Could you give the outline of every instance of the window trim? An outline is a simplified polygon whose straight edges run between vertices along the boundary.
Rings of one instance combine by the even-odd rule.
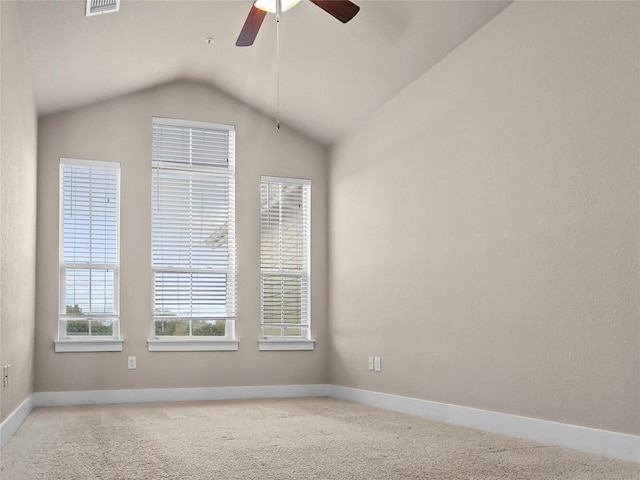
[[[154,117],[152,119],[152,124],[182,127],[189,128],[199,128],[206,129],[225,130],[231,132],[236,130],[235,126],[230,124],[222,124],[210,122],[206,122],[180,119],[176,119],[165,117]]]
[[[308,323],[305,325],[307,333],[305,337],[276,337],[264,336],[262,332],[263,326],[263,289],[262,285],[264,272],[260,264],[260,337],[258,341],[258,351],[310,351],[314,350],[316,341],[313,337],[312,331],[311,310],[311,286],[312,282],[311,267],[311,212],[312,208],[311,189],[312,179],[262,175],[260,179],[260,190],[264,184],[275,183],[309,186],[308,199],[308,224],[306,225],[308,238],[307,253],[307,265],[306,272],[301,273],[306,274],[308,283],[306,303],[308,314]],[[262,249],[262,231],[260,237],[260,249]],[[262,223],[262,211],[260,214],[260,220]]]
[[[54,350],[56,353],[73,352],[119,352],[123,351],[124,338],[114,339],[106,338],[108,339],[97,339],[93,340],[87,339],[74,339],[54,340]]]
[[[152,121],[152,130],[154,125],[164,125],[176,127],[215,130],[233,132],[234,136],[230,158],[231,166],[227,169],[230,180],[230,189],[233,193],[233,227],[232,234],[234,245],[233,251],[234,263],[234,285],[232,291],[235,315],[231,317],[224,317],[225,323],[225,336],[159,336],[155,334],[155,326],[157,318],[155,314],[155,271],[160,270],[171,270],[171,267],[155,267],[151,258],[151,270],[152,274],[151,283],[152,292],[151,299],[151,314],[150,336],[147,341],[147,348],[148,352],[195,351],[237,351],[239,347],[239,342],[236,337],[235,323],[237,319],[237,278],[238,274],[237,259],[237,246],[235,220],[236,201],[235,190],[236,175],[235,162],[235,133],[236,129],[234,125],[159,117],[153,116]],[[155,170],[155,161],[152,152],[151,164],[152,186],[151,190],[153,196],[153,177]],[[153,256],[153,208],[151,215],[151,251]],[[215,171],[221,167],[213,167]],[[154,141],[152,132],[152,146]]]
[[[121,191],[121,163],[116,161],[109,161],[82,159],[66,157],[59,157],[59,170],[58,189],[59,199],[58,203],[59,213],[58,218],[59,238],[58,254],[59,252],[58,267],[59,274],[58,289],[57,337],[54,341],[54,352],[101,352],[122,351],[124,341],[121,335],[120,300],[120,265]],[[61,280],[61,268],[72,268],[76,266],[92,269],[92,264],[64,264],[64,231],[63,227],[64,215],[63,203],[64,199],[64,191],[62,187],[62,174],[64,165],[74,165],[90,167],[113,169],[117,174],[116,184],[117,192],[116,223],[116,263],[107,265],[114,270],[114,307],[115,313],[111,315],[92,315],[96,317],[115,318],[114,327],[114,334],[110,336],[71,336],[66,333],[66,329],[63,325],[65,314],[61,313],[63,301],[63,294],[65,290]]]

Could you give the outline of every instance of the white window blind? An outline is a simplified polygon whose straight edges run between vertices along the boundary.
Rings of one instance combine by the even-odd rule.
[[[310,339],[310,180],[269,177],[262,177],[261,184],[261,320],[262,334],[264,338],[291,338]]]
[[[210,337],[233,338],[236,312],[235,176],[235,129],[229,126],[158,118],[154,118],[152,141],[152,258],[154,282],[154,304],[153,331],[155,337]]]
[[[95,337],[104,338],[119,338],[118,304],[119,278],[119,198],[120,168],[119,163],[64,159],[60,160],[60,270],[59,339]]]

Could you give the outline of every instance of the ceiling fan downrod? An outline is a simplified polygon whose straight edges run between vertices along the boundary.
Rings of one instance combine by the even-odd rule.
[[[236,42],[236,46],[243,47],[249,46],[253,44],[263,21],[266,15],[267,11],[274,12],[274,0],[257,0],[252,5],[249,13],[242,28],[239,36]],[[358,12],[360,8],[355,4],[349,0],[309,0],[313,3],[343,23],[349,22]],[[283,11],[283,7],[282,0],[275,0],[276,28],[276,54],[277,82],[276,129],[280,130],[280,15]],[[297,4],[301,0],[285,0],[285,8],[288,9]]]
[[[279,130],[280,128],[280,15],[282,6],[281,4],[281,0],[276,0],[276,59],[277,81],[277,108],[276,129]]]

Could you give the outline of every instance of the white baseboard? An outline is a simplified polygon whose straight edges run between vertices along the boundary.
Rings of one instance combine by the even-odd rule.
[[[0,449],[4,446],[23,423],[33,408],[39,407],[99,404],[130,403],[177,401],[219,400],[238,399],[285,398],[324,396],[329,396],[329,385],[321,384],[312,384],[308,385],[280,385],[192,388],[134,389],[82,391],[40,392],[33,393],[0,424]]]
[[[632,435],[537,419],[454,405],[334,385],[330,385],[330,396],[345,400],[423,417],[442,422],[455,424],[472,428],[565,447],[627,461],[640,463],[640,436]]]
[[[328,384],[313,384],[309,385],[278,385],[198,388],[180,388],[46,392],[36,392],[23,401],[0,425],[0,448],[4,446],[24,421],[34,407],[121,403],[274,398],[285,398],[327,396],[440,421],[544,443],[556,445],[627,461],[640,463],[640,436],[626,434],[572,425],[437,402]]]
[[[38,392],[34,394],[34,406],[60,406],[98,404],[129,403],[179,401],[246,399],[273,398],[329,396],[329,385],[317,384],[310,385],[276,385],[254,386],[219,387],[185,388],[140,389],[110,390],[78,391],[48,392]]]
[[[2,448],[20,427],[34,407],[33,400],[33,393],[23,401],[0,425],[0,448]]]

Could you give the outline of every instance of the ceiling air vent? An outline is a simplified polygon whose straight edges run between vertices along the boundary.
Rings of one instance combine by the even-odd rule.
[[[86,16],[92,16],[107,13],[118,12],[120,4],[120,0],[87,0],[86,7]]]

